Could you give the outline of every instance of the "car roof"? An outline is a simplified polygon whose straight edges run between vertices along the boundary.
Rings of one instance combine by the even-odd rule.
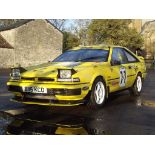
[[[75,47],[69,50],[74,50],[85,49],[89,48],[90,49],[107,49],[115,47],[119,47],[124,48],[121,46],[113,45],[101,44],[99,45],[93,45],[85,46],[81,45],[77,47]]]

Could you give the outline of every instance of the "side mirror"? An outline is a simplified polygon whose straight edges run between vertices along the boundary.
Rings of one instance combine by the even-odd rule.
[[[117,60],[111,60],[111,64],[112,66],[117,65],[121,65],[121,61]]]
[[[144,58],[142,56],[138,56],[139,59],[144,62]]]

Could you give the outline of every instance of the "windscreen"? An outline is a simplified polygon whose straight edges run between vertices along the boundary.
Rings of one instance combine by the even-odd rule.
[[[80,49],[78,50],[70,50],[65,52],[58,57],[54,60],[52,61],[55,62],[106,62],[108,60],[109,50],[97,49]]]

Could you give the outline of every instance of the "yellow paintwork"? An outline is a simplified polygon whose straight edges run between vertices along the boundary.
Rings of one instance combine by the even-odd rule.
[[[72,49],[76,51],[77,50],[82,48],[103,49],[109,49],[109,54],[108,61],[106,62],[79,62],[78,61],[75,66],[74,63],[70,62],[58,62],[48,63],[38,66],[30,67],[26,69],[28,70],[20,75],[23,77],[29,78],[34,77],[45,77],[52,78],[55,80],[52,82],[42,82],[26,80],[9,80],[7,84],[9,87],[9,85],[20,86],[20,87],[25,86],[35,86],[47,88],[63,88],[72,89],[79,88],[83,91],[81,91],[81,95],[69,96],[65,96],[55,95],[56,100],[72,100],[76,101],[84,99],[88,93],[91,89],[93,83],[96,78],[96,77],[101,76],[104,80],[109,91],[109,93],[117,91],[131,87],[133,85],[137,75],[140,71],[141,74],[144,79],[146,75],[146,69],[144,61],[142,57],[139,57],[132,53],[140,62],[132,63],[115,66],[111,66],[111,62],[110,64],[112,52],[113,47],[122,47],[120,46],[109,46],[101,45],[99,46],[86,46],[82,47],[82,46]],[[57,82],[58,69],[73,69],[77,72],[71,76],[73,77],[71,78],[80,78],[80,82]],[[123,67],[126,69],[127,77],[127,82],[126,80],[125,86],[121,87],[119,86],[120,76],[120,68]],[[50,105],[58,105],[56,104],[48,104],[40,103],[28,102],[24,102],[22,103],[29,104]],[[68,103],[70,104],[59,104],[59,106],[69,106],[73,104]],[[129,64],[134,68],[136,65],[136,69],[128,69]],[[13,92],[16,96],[21,96],[21,94],[19,93]],[[88,87],[90,89],[85,90],[81,89],[84,87]],[[132,52],[125,48],[130,54]],[[73,105],[77,105],[79,104],[75,104]]]
[[[77,128],[71,127],[58,127],[55,132],[55,134],[60,135],[88,135],[88,132],[82,127],[75,127]]]

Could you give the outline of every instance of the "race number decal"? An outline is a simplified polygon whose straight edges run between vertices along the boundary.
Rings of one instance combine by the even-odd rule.
[[[120,70],[120,82],[119,83],[120,87],[124,87],[126,85],[127,77],[126,71],[125,67],[121,67]]]

